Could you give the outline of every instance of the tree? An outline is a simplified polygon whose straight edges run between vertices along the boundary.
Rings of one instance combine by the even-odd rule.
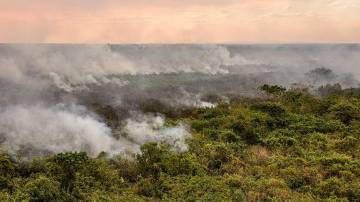
[[[10,184],[12,176],[15,174],[15,170],[16,168],[15,164],[12,160],[10,156],[5,154],[0,154],[0,189],[3,188],[10,188],[11,185]]]
[[[338,83],[334,84],[329,84],[323,85],[318,88],[318,91],[321,96],[326,96],[334,94],[338,94],[341,93],[342,89],[341,85]]]
[[[262,86],[261,85],[260,90],[261,90],[269,94],[276,95],[278,95],[286,91],[286,88],[285,88],[281,86],[275,85],[270,85],[266,84]]]
[[[348,124],[353,120],[356,120],[360,119],[360,108],[354,104],[346,100],[342,100],[330,108],[331,114],[336,118],[342,121],[343,123]]]
[[[145,177],[151,176],[157,179],[159,178],[161,170],[161,162],[164,155],[166,151],[166,149],[164,145],[159,145],[156,143],[148,143],[141,146],[141,154],[137,156],[138,168],[140,173]]]
[[[41,175],[33,179],[29,180],[25,185],[24,187],[19,189],[18,192],[23,192],[23,194],[18,193],[16,194],[26,196],[29,201],[39,202],[54,201],[54,202],[59,201],[64,201],[66,198],[66,194],[65,194],[61,191],[60,184],[59,182],[55,180],[42,175]]]
[[[55,175],[59,175],[61,179],[61,184],[64,189],[70,192],[73,190],[74,186],[74,182],[76,178],[76,173],[82,170],[89,171],[90,160],[85,152],[68,152],[66,153],[60,153],[56,155],[52,158],[52,163],[53,161],[52,168],[53,172]]]

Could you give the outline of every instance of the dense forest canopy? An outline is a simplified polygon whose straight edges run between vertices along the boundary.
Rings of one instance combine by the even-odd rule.
[[[0,155],[0,201],[176,201],[360,201],[360,88],[342,89],[338,84],[322,86],[319,90],[321,96],[312,94],[305,89],[286,89],[280,86],[265,85],[258,88],[263,92],[263,96],[254,98],[234,97],[229,101],[220,103],[216,106],[203,108],[194,108],[166,118],[164,125],[174,126],[181,122],[191,125],[191,135],[186,140],[188,147],[186,151],[177,151],[165,142],[150,142],[141,146],[141,152],[125,157],[121,155],[109,157],[108,153],[102,153],[95,157],[89,157],[85,152],[66,152],[20,162],[16,156],[9,155],[4,152]],[[118,118],[109,106],[93,106],[110,123]]]

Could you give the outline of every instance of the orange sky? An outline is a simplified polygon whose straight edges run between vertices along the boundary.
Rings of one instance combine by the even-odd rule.
[[[0,42],[57,43],[196,43],[297,43],[328,42],[360,42],[360,0],[101,0],[0,0]]]

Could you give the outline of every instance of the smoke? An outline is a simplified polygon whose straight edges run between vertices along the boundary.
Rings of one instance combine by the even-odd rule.
[[[126,120],[126,124],[124,128],[125,135],[129,140],[133,142],[137,145],[141,145],[147,142],[160,142],[165,143],[172,146],[173,149],[177,151],[186,151],[188,148],[186,143],[186,139],[190,137],[188,130],[186,125],[180,124],[171,127],[165,126],[165,121],[164,117],[151,115],[137,114],[131,118]]]
[[[59,88],[68,92],[78,89],[83,90],[88,85],[102,85],[112,83],[123,85],[123,82],[116,78],[112,78],[111,75],[123,73],[132,73],[133,68],[131,62],[127,61],[122,55],[112,52],[108,46],[104,45],[82,46],[84,47],[74,46],[69,47],[58,45],[51,46],[19,45],[15,45],[5,48],[5,52],[2,56],[1,69],[5,71],[3,75],[6,76],[10,75],[9,81],[16,83],[24,84],[24,80],[36,84],[39,80],[50,82]]]
[[[59,104],[59,105],[47,107],[41,105],[31,106],[10,106],[0,109],[0,126],[1,130],[0,137],[2,149],[13,154],[27,152],[26,156],[42,155],[50,153],[56,153],[68,151],[86,151],[90,156],[95,156],[101,152],[106,152],[112,155],[138,152],[141,145],[147,142],[163,142],[169,144],[175,150],[180,151],[184,151],[188,148],[184,141],[189,137],[186,126],[181,124],[173,127],[168,127],[164,126],[164,118],[159,116],[139,115],[135,118],[131,118],[127,119],[124,129],[126,135],[119,138],[114,137],[111,129],[94,114],[87,111],[85,107],[75,105],[67,106]]]
[[[219,102],[226,101],[226,95],[250,95],[256,93],[257,87],[264,83],[281,85],[289,87],[294,83],[317,86],[327,83],[339,83],[345,87],[358,86],[360,77],[360,45],[354,45],[141,45],[11,45],[1,44],[0,50],[0,147],[4,150],[13,153],[25,152],[32,156],[68,151],[85,151],[94,156],[103,151],[112,154],[139,152],[142,144],[152,141],[167,143],[176,151],[183,151],[187,149],[186,140],[190,135],[185,124],[170,125],[166,123],[166,117],[158,113],[169,115],[168,111],[186,108],[213,107]],[[113,115],[102,114],[92,108],[93,104],[104,106],[110,105]],[[212,94],[219,96],[207,99],[203,96]],[[109,117],[113,119],[114,124],[108,124]]]
[[[134,61],[127,58],[119,52],[113,51],[109,45],[90,45],[76,46],[54,45],[3,45],[0,49],[0,64],[1,72],[0,76],[2,99],[1,98],[0,131],[2,142],[1,146],[3,150],[13,153],[27,152],[29,156],[68,151],[85,151],[93,156],[103,151],[113,154],[117,153],[138,152],[141,145],[150,141],[169,143],[177,152],[186,150],[185,138],[190,136],[184,124],[171,127],[164,126],[164,117],[159,116],[137,115],[135,119],[129,118],[125,121],[124,128],[120,131],[125,131],[126,137],[122,134],[116,138],[114,129],[108,127],[99,117],[92,113],[84,106],[80,106],[76,103],[83,101],[81,95],[85,92],[95,92],[96,87],[105,88],[113,85],[117,89],[128,85],[128,81],[117,76],[127,74],[131,75],[170,72],[199,72],[213,74],[227,72],[220,67],[222,63],[217,56],[209,60],[211,55],[220,55],[222,50],[218,51],[216,47],[209,49],[202,57],[186,62],[187,55],[182,55],[178,63],[167,67],[161,65],[156,68],[147,61],[142,60]],[[104,95],[100,91],[96,91],[98,96]],[[109,96],[103,99],[108,100]]]
[[[239,54],[249,61],[253,61],[253,64],[242,65],[231,68],[230,72],[239,72],[251,68],[253,73],[258,72],[275,72],[284,74],[284,79],[278,79],[274,81],[279,83],[287,86],[290,82],[307,83],[306,73],[318,68],[326,68],[331,70],[340,77],[351,74],[354,79],[360,81],[360,59],[358,56],[360,53],[360,48],[359,44],[316,44],[282,45],[278,45],[259,45],[229,46],[228,49],[233,56]],[[336,81],[341,83],[346,81],[346,79],[340,79]]]
[[[277,73],[282,75],[270,81],[289,86],[293,82],[305,82],[304,74],[316,68],[324,67],[332,70],[337,74],[351,74],[356,80],[360,80],[360,71],[358,67],[360,63],[359,55],[360,49],[358,45],[343,45],[338,45],[219,45],[125,45],[121,46],[115,45],[0,45],[0,67],[3,73],[0,75],[0,79],[14,83],[27,85],[31,83],[33,85],[37,84],[36,89],[40,86],[48,87],[49,83],[67,92],[87,90],[93,86],[112,85],[120,87],[128,84],[127,78],[118,78],[118,75],[140,75],[174,73],[200,73],[214,75],[220,74],[257,75],[267,73]]]
[[[170,51],[168,56],[161,49],[158,55],[156,49],[151,54],[143,55],[141,51],[132,55],[127,55],[118,51],[113,51],[110,45],[7,45],[2,45],[0,52],[1,69],[3,72],[1,78],[10,76],[7,80],[17,83],[21,82],[25,79],[30,79],[33,83],[35,79],[49,79],[59,88],[71,92],[73,88],[80,87],[81,91],[87,85],[101,85],[110,83],[125,84],[119,78],[115,78],[114,75],[127,74],[135,75],[138,74],[145,74],[179,72],[197,72],[213,74],[229,72],[221,66],[234,63],[225,48],[220,46],[201,46],[193,50],[189,50],[186,48],[175,51]]]
[[[24,148],[30,148],[47,152],[80,151],[87,151],[91,155],[95,155],[102,151],[112,152],[117,145],[111,135],[111,129],[98,120],[83,107],[73,105],[69,107],[59,105],[47,107],[39,105],[33,106],[24,106],[19,105],[15,106],[8,106],[5,108],[1,108],[0,117],[0,122],[1,134],[3,138],[3,145],[5,150],[15,153]]]
[[[141,67],[141,71],[137,71],[137,73],[147,74],[154,73],[177,73],[181,72],[188,73],[195,72],[209,74],[225,74],[229,73],[227,66],[237,64],[246,64],[250,62],[239,55],[235,56],[231,56],[229,51],[224,46],[216,45],[198,45],[194,46],[178,45],[175,46],[171,45],[152,45],[146,46],[142,45],[136,46],[122,47],[112,47],[113,51],[120,52],[130,60],[133,61],[136,67]]]
[[[212,108],[216,106],[217,104],[218,103],[213,103],[206,101],[202,100],[201,95],[202,94],[197,94],[189,92],[181,88],[179,94],[181,97],[180,96],[177,100],[171,101],[169,99],[169,102],[173,104],[175,108],[175,106],[183,106],[197,108]]]

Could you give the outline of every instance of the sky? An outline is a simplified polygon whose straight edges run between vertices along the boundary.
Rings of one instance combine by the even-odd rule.
[[[360,42],[360,0],[30,0],[0,0],[0,43],[7,43],[355,43]]]

